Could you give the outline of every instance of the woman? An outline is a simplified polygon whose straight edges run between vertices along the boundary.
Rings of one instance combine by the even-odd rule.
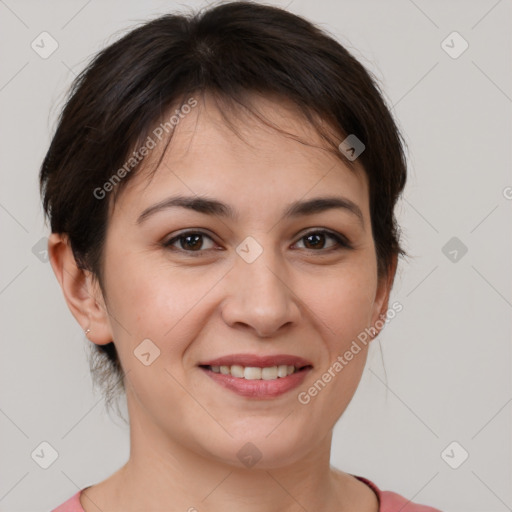
[[[388,304],[399,256],[403,254],[393,208],[406,182],[406,166],[399,132],[369,73],[341,45],[307,21],[278,8],[235,1],[212,8],[192,17],[168,15],[143,25],[102,51],[77,79],[41,169],[40,176],[44,207],[51,223],[49,258],[70,310],[96,348],[102,373],[125,390],[130,422],[130,459],[108,479],[79,491],[55,511],[121,511],[314,510],[346,512],[435,511],[430,507],[414,504],[360,476],[348,474],[329,465],[332,430],[354,395],[363,371],[369,345],[399,304]]]

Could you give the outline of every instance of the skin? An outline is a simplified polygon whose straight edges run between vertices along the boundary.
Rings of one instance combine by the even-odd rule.
[[[179,124],[161,166],[150,181],[143,171],[132,177],[111,212],[104,250],[105,295],[91,274],[77,267],[65,235],[52,234],[49,243],[50,261],[72,313],[83,328],[90,328],[89,341],[102,345],[114,340],[124,370],[130,425],[130,460],[108,479],[82,491],[81,502],[85,512],[169,510],[223,512],[243,510],[249,512],[291,512],[307,510],[377,512],[379,502],[371,489],[353,477],[330,466],[332,429],[354,395],[368,355],[365,346],[308,405],[299,404],[297,394],[309,388],[348,349],[356,336],[386,313],[396,267],[396,258],[386,277],[378,279],[374,241],[371,230],[367,176],[359,166],[355,173],[327,151],[299,143],[248,117],[236,125],[246,141],[234,135],[208,95]],[[314,365],[301,387],[266,401],[243,397],[215,383],[196,365],[206,360],[234,353],[299,355]],[[236,221],[174,207],[154,214],[138,225],[137,218],[146,208],[177,193],[206,195],[227,203],[240,214]],[[256,104],[262,115],[313,144],[322,145],[316,133],[288,103],[259,97]],[[305,216],[280,220],[285,207],[293,201],[328,195],[344,196],[354,202],[362,212],[363,224],[349,210],[333,209]],[[263,253],[250,265],[236,253],[236,247],[249,235],[263,247]],[[159,348],[160,356],[147,367],[132,352],[147,337]],[[236,454],[248,441],[255,445],[263,457],[252,469],[244,466]],[[174,250],[161,245],[186,229],[207,231],[200,243],[174,242]],[[308,242],[304,235],[324,229],[346,235],[354,248],[339,247],[329,236]]]

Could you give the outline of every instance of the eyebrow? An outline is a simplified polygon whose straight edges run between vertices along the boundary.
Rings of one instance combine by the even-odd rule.
[[[205,214],[234,220],[238,219],[238,213],[229,205],[213,198],[196,196],[185,196],[180,195],[167,198],[145,209],[140,215],[137,220],[137,224],[140,224],[155,213],[171,208],[178,207],[184,208]],[[310,215],[333,209],[342,209],[356,216],[364,229],[364,218],[361,209],[352,201],[347,198],[336,196],[328,196],[324,197],[317,197],[312,199],[295,201],[287,207],[282,216],[281,220],[289,218]]]

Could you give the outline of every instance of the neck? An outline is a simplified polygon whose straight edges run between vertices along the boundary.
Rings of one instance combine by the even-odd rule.
[[[177,442],[151,421],[142,412],[129,406],[131,423],[130,434],[130,457],[127,463],[106,481],[105,485],[93,501],[103,510],[128,512],[144,510],[171,510],[193,512],[238,512],[242,507],[245,512],[294,512],[306,510],[321,510],[327,512],[341,512],[353,510],[355,490],[353,477],[332,469],[329,462],[332,437],[332,430],[298,460],[291,456],[289,462],[283,465],[278,462],[271,464],[263,456],[260,462],[251,467],[237,466],[209,455],[207,449],[200,451],[197,446],[189,447]],[[86,512],[90,510],[85,496],[81,501]]]

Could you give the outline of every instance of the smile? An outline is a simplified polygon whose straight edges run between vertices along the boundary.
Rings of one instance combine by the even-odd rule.
[[[300,370],[301,369],[291,365],[284,365],[264,367],[256,367],[236,365],[228,366],[222,365],[224,366],[208,366],[206,367],[215,373],[220,373],[224,375],[230,375],[237,378],[242,378],[248,380],[274,380],[280,378],[284,378]]]
[[[215,382],[225,388],[239,395],[255,399],[269,399],[277,397],[292,390],[302,384],[306,376],[312,368],[311,364],[300,368],[290,365],[283,365],[268,367],[245,367],[238,365],[226,366],[202,365],[198,367],[209,377]]]

